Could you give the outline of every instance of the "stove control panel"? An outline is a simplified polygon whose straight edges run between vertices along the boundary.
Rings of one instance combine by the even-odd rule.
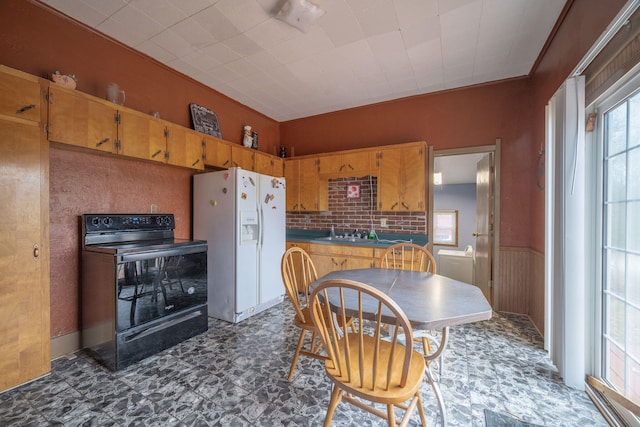
[[[84,214],[83,218],[85,233],[97,233],[142,230],[152,231],[153,230],[173,230],[175,226],[174,214],[165,214],[161,215],[157,214]]]

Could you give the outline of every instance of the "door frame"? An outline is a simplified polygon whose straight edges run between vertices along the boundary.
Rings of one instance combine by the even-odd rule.
[[[428,193],[427,228],[428,236],[433,236],[434,194],[434,182],[433,178],[434,164],[434,158],[437,157],[467,154],[494,153],[494,197],[493,204],[494,212],[492,256],[491,264],[492,278],[491,289],[492,301],[488,301],[492,307],[500,288],[499,277],[499,261],[500,239],[500,168],[501,138],[496,138],[495,144],[491,145],[435,150],[433,146],[429,145],[428,150],[428,167],[427,171]],[[433,249],[433,242],[430,237],[427,247],[432,253]]]

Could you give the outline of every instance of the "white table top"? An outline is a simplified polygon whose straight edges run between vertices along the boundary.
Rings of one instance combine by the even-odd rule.
[[[318,284],[326,280],[337,279],[344,279],[357,281],[370,285],[387,294],[401,307],[410,321],[414,329],[430,330],[490,319],[492,315],[492,309],[480,289],[476,286],[435,274],[411,271],[374,268],[364,269],[335,271],[328,274],[311,284],[311,290]]]

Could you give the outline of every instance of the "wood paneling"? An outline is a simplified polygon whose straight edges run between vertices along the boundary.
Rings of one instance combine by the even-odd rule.
[[[542,336],[544,332],[545,301],[544,288],[544,254],[527,248],[519,248],[501,247],[500,252],[500,269],[498,273],[499,287],[494,289],[494,310],[510,312],[528,315]]]
[[[531,250],[530,255],[531,259],[530,263],[531,267],[531,280],[529,296],[529,316],[541,335],[544,335],[545,301],[545,265],[544,254],[537,251]]]
[[[531,263],[530,250],[526,248],[521,248],[501,247],[499,257],[500,271],[498,271],[498,279],[497,283],[499,287],[494,288],[493,293],[493,306],[494,310],[525,314],[529,313],[529,290],[531,283]]]

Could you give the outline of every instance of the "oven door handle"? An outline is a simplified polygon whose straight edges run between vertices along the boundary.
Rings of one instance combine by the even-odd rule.
[[[140,339],[156,332],[178,324],[194,318],[196,318],[202,315],[202,311],[199,310],[173,319],[154,326],[152,326],[143,330],[129,335],[125,337],[125,342],[129,342],[135,340]]]
[[[147,251],[133,252],[122,254],[117,256],[117,263],[137,261],[161,257],[168,257],[180,255],[184,255],[205,252],[207,252],[207,245],[198,244],[193,246],[182,246],[175,248],[162,249],[158,250],[156,249]]]

